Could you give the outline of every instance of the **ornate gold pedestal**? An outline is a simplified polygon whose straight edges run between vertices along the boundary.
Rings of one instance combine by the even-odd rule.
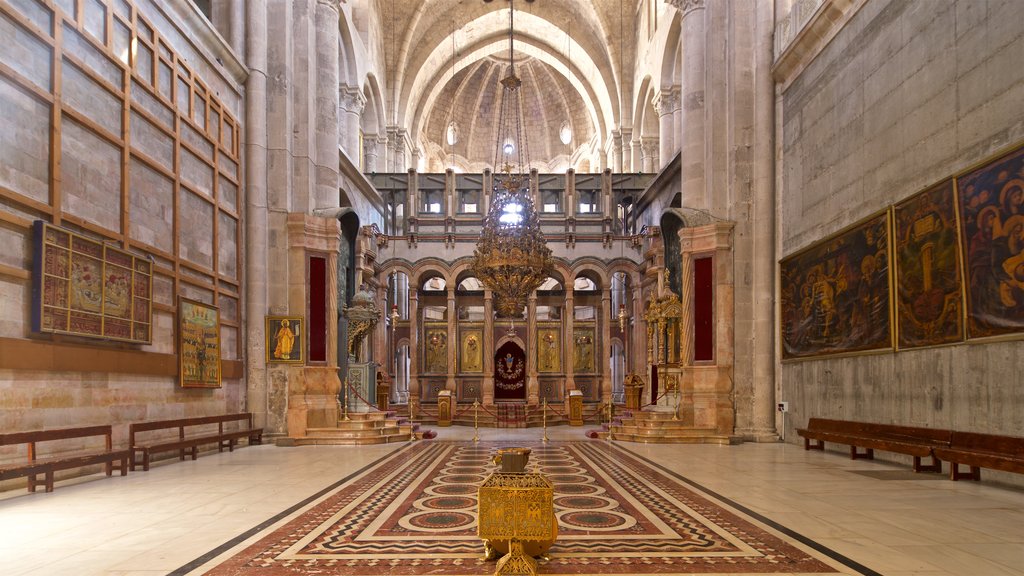
[[[583,426],[583,396],[581,391],[577,390],[571,390],[569,393],[569,424],[572,426]]]
[[[441,427],[446,427],[451,426],[452,419],[453,397],[450,390],[441,390],[438,394],[437,400],[438,420],[437,424]]]
[[[507,546],[508,552],[497,564],[495,575],[537,575],[537,563],[531,556],[542,554],[548,550],[557,537],[557,521],[554,515],[553,498],[553,486],[543,475],[536,473],[513,473],[497,472],[488,477],[478,490],[479,511],[478,536],[484,540],[486,559],[493,559],[496,555],[495,551]]]

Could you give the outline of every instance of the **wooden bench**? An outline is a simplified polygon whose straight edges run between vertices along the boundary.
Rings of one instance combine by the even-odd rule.
[[[934,453],[938,458],[950,462],[950,477],[953,481],[962,479],[980,480],[980,468],[987,468],[1009,472],[1024,473],[1024,438],[954,431],[948,446],[937,446]],[[960,465],[970,466],[970,472],[960,472]]]
[[[46,492],[52,492],[54,488],[54,472],[104,463],[106,475],[111,476],[114,468],[118,469],[122,476],[127,475],[130,456],[129,450],[125,449],[114,450],[112,446],[112,427],[108,425],[44,430],[0,434],[0,446],[27,444],[27,461],[0,463],[0,480],[4,480],[22,477],[28,477],[28,492],[35,492],[38,485],[43,484]],[[39,458],[37,444],[41,442],[95,437],[105,436],[105,447],[101,449],[88,449],[71,453]],[[44,476],[43,482],[37,479],[38,474]]]
[[[141,454],[141,461],[144,471],[148,471],[153,454],[178,450],[180,460],[184,460],[187,452],[193,460],[197,459],[198,446],[216,443],[221,453],[225,447],[231,452],[240,439],[247,438],[250,445],[262,443],[262,428],[253,428],[253,418],[251,413],[233,414],[144,422],[131,424],[129,430],[129,438],[131,469],[135,470],[138,463],[138,455]],[[177,428],[177,438],[162,438],[151,440],[143,440],[139,438],[140,433]],[[225,423],[239,422],[239,428],[225,431]],[[211,427],[217,425],[216,433],[210,430],[194,430],[198,427]]]
[[[804,450],[824,450],[825,441],[849,445],[851,459],[873,459],[875,450],[906,454],[913,457],[913,468],[915,472],[926,471],[941,472],[941,458],[932,449],[937,446],[949,446],[952,432],[948,430],[815,418],[810,418],[807,428],[797,429],[797,433],[804,438]],[[922,457],[931,457],[931,464],[921,465]]]

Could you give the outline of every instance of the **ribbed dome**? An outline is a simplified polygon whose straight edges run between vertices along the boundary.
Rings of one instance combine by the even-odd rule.
[[[428,116],[422,140],[427,146],[428,170],[436,171],[453,166],[469,171],[478,172],[492,165],[495,157],[496,135],[502,90],[500,80],[509,74],[509,59],[494,56],[482,59],[460,71],[446,83]],[[524,128],[526,132],[531,166],[542,171],[562,171],[569,167],[570,159],[574,152],[594,136],[595,129],[585,103],[562,70],[557,70],[539,60],[516,52],[516,73],[522,79]],[[455,145],[450,144],[449,127],[454,119]],[[563,144],[565,136],[569,143]]]

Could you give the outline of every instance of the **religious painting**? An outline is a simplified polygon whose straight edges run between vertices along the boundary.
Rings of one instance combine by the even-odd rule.
[[[561,371],[561,336],[559,328],[554,327],[537,328],[537,364],[538,372],[545,373],[556,373]]]
[[[953,183],[951,178],[894,206],[894,256],[896,276],[897,344],[898,348],[911,348],[957,342],[963,340],[963,325],[960,258]]]
[[[1014,151],[964,175],[957,179],[962,232],[967,298],[967,330],[969,338],[981,338],[1016,333],[1024,331],[1024,147]]]
[[[424,343],[423,347],[424,357],[424,371],[427,373],[447,373],[447,325],[435,325],[434,327],[426,326],[424,330]]]
[[[461,339],[460,352],[461,371],[465,373],[478,372],[482,372],[483,368],[482,363],[483,354],[482,331],[478,329],[463,330]]]
[[[58,333],[139,343],[152,343],[152,263],[148,260],[70,231],[38,220],[34,224],[35,256],[33,282],[33,331],[40,333]]]
[[[595,364],[595,349],[596,345],[595,334],[595,329],[591,327],[586,327],[582,328],[575,328],[573,332],[573,343],[574,345],[573,358],[574,373],[592,373],[596,371]]]
[[[781,261],[780,265],[782,300],[781,334],[783,359],[809,358],[824,355],[879,350],[892,348],[890,281],[889,274],[889,212],[882,212]]]
[[[266,363],[303,363],[303,336],[302,317],[274,316],[267,316],[265,320],[266,340]]]
[[[184,387],[207,388],[219,388],[221,384],[220,343],[219,336],[220,332],[219,313],[218,308],[199,302],[179,297],[178,316],[179,368],[180,385]]]

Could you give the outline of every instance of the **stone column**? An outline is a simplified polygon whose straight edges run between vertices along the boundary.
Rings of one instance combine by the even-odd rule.
[[[626,367],[627,373],[635,373],[644,374],[644,370],[641,364],[641,359],[645,358],[646,352],[646,326],[643,319],[643,290],[641,282],[637,281],[632,284],[631,314],[629,332],[629,349],[626,353],[632,356],[627,358]]]
[[[621,137],[618,143],[618,154],[622,159],[620,163],[620,173],[630,172],[634,171],[639,167],[639,163],[634,163],[631,150],[631,144],[633,136],[633,130],[630,128],[621,128],[619,132]]]
[[[315,156],[316,160],[315,197],[310,203],[313,209],[335,207],[339,206],[339,168],[337,148],[339,143],[338,120],[338,95],[337,91],[339,63],[339,9],[338,0],[317,0],[315,16],[316,69],[309,72],[316,74],[316,90],[315,121],[316,147]]]
[[[536,337],[536,308],[537,298],[536,291],[533,291],[528,299],[527,318],[527,326],[525,338],[526,345],[527,367],[527,404],[533,406],[538,405],[540,401],[538,375],[536,361],[536,350],[537,346]]]
[[[659,151],[659,138],[643,138],[640,145],[642,152],[642,170],[646,173],[655,173],[660,167],[658,155]]]
[[[342,84],[338,86],[339,102],[339,122],[340,142],[341,146],[352,162],[358,166],[359,162],[359,136],[361,115],[367,101],[358,87]]]
[[[245,0],[230,0],[229,9],[229,25],[230,29],[228,42],[240,60],[244,60],[248,57],[245,53],[246,41],[246,4]]]
[[[644,168],[644,161],[642,145],[643,138],[635,138],[630,143],[631,171],[638,171],[651,172]]]
[[[483,406],[491,406],[495,405],[495,296],[493,292],[484,287],[483,294]]]
[[[709,208],[705,193],[705,134],[706,44],[705,0],[669,0],[669,3],[681,11],[681,30],[683,62],[681,91],[682,121],[680,146],[682,157],[682,200],[684,206],[701,209]]]
[[[457,337],[457,324],[458,320],[457,316],[455,292],[455,285],[447,287],[447,337],[448,341],[447,354],[447,364],[446,389],[451,391],[455,394],[457,399],[456,381],[455,376],[457,367],[456,364],[456,352],[459,347]]]
[[[270,421],[267,410],[267,377],[265,361],[264,317],[268,312],[267,283],[268,239],[267,86],[267,11],[266,0],[249,0],[245,6],[246,28],[248,32],[245,38],[245,60],[250,72],[246,80],[245,151],[245,283],[246,387],[246,409],[254,414],[254,425],[264,427],[268,436],[284,433],[284,420]]]
[[[419,361],[420,340],[418,290],[410,288],[408,296],[409,302],[409,384],[409,400],[410,410],[418,409],[420,398],[420,388],[418,376],[420,368]]]
[[[377,165],[378,155],[377,142],[378,138],[376,134],[363,134],[363,171],[367,173],[373,173],[377,171]]]
[[[611,355],[611,291],[610,287],[606,287],[602,292],[602,296],[600,316],[601,326],[601,342],[600,353],[597,352],[598,348],[594,346],[595,354],[600,362],[602,374],[601,380],[602,384],[602,401],[612,398]]]
[[[571,278],[566,280],[565,287],[565,308],[562,312],[563,323],[562,358],[565,377],[565,388],[564,395],[565,409],[568,414],[569,406],[568,391],[579,389],[575,384],[574,363],[574,356],[573,352],[575,347],[574,340],[574,286]]]
[[[409,166],[407,162],[407,153],[408,149],[407,142],[408,135],[406,130],[396,126],[390,126],[387,128],[388,134],[388,140],[391,147],[389,157],[389,172],[401,172],[410,169],[415,169],[415,166]]]
[[[609,154],[612,166],[611,171],[615,173],[622,173],[623,169],[623,135],[621,130],[614,130],[611,135],[611,139],[609,143]]]
[[[674,120],[674,115],[678,108],[679,98],[678,91],[673,88],[664,88],[653,98],[653,106],[659,117],[660,122],[659,139],[659,157],[660,163],[655,166],[659,170],[672,159],[677,149],[676,142],[676,132]]]

